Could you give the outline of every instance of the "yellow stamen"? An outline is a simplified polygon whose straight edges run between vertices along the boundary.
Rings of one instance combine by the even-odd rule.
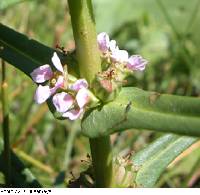
[[[51,81],[51,84],[54,86],[56,83],[56,79],[54,77]]]

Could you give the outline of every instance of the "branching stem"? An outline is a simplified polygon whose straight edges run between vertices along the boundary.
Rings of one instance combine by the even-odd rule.
[[[81,77],[86,78],[90,84],[91,84],[96,75],[101,69],[101,63],[99,51],[97,45],[97,40],[96,42],[97,37],[93,13],[91,0],[68,0],[69,8],[71,16],[73,31],[76,47],[76,51],[80,72]],[[112,183],[112,174],[113,170],[112,159],[112,151],[110,141],[110,136],[105,136],[107,137],[103,137],[95,139],[90,139],[90,143],[92,159],[94,171],[96,182],[96,187],[111,187]]]

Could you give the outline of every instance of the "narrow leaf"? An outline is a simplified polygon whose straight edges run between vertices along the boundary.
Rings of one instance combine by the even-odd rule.
[[[0,24],[0,57],[18,69],[22,71],[28,76],[30,77],[30,73],[36,68],[44,64],[48,64],[52,66],[53,70],[55,68],[52,64],[51,60],[53,53],[55,50],[36,41],[32,39],[30,39],[26,36],[2,24]],[[63,64],[67,64],[69,73],[73,74],[73,75],[78,77],[79,73],[79,72],[75,57],[74,52],[64,54],[58,51],[56,51]],[[50,110],[56,118],[61,118],[60,114],[56,112],[55,108],[52,104],[52,102],[50,98],[47,102]]]
[[[52,65],[51,58],[55,50],[36,41],[2,24],[0,24],[0,57],[22,71],[29,76],[32,71],[39,66],[43,65],[44,64],[48,64]],[[78,74],[78,71],[75,59],[73,53],[68,54],[64,54],[58,51],[56,51],[58,54],[63,64],[67,64],[68,66],[69,72],[73,73]],[[54,68],[53,65],[52,68]]]
[[[24,165],[16,155],[11,151],[11,166],[12,164],[11,174],[12,182],[11,180],[12,187],[32,187],[36,188],[41,187],[41,186],[29,169],[24,166]],[[0,172],[5,173],[6,166],[6,162],[4,161],[3,152],[3,141],[0,137]]]
[[[133,157],[134,165],[138,167],[142,165],[153,156],[157,154],[163,150],[167,147],[172,143],[178,139],[179,139],[180,136],[172,134],[167,134],[163,136],[162,136],[154,141],[154,142],[150,144],[142,150],[133,155]]]
[[[164,136],[160,138],[143,150],[141,151],[133,157],[133,165],[137,167],[138,169],[135,180],[137,186],[142,187],[154,187],[157,181],[161,175],[170,163],[179,155],[190,146],[199,139],[196,138],[183,136],[176,137],[178,136],[169,135],[169,137],[165,136]],[[152,152],[153,150],[156,151],[154,155]],[[144,159],[145,156],[149,158]]]

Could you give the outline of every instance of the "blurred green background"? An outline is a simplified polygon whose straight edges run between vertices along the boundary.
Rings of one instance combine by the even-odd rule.
[[[112,38],[117,40],[120,48],[128,50],[130,54],[140,54],[149,61],[149,65],[146,69],[144,73],[138,73],[128,79],[128,85],[136,86],[146,90],[153,90],[158,92],[191,96],[200,96],[200,0],[125,0],[93,0],[97,32],[107,32]],[[46,105],[39,106],[35,104],[33,100],[34,92],[36,87],[29,78],[11,66],[7,66],[9,89],[11,143],[14,150],[23,161],[31,170],[38,179],[45,187],[58,186],[65,186],[69,179],[79,176],[80,172],[87,169],[90,159],[86,156],[89,151],[89,144],[87,138],[81,136],[80,129],[80,121],[75,122],[55,120],[48,110]],[[2,23],[15,29],[20,32],[49,46],[53,47],[57,44],[63,46],[68,50],[74,49],[74,43],[67,3],[67,0],[0,0],[0,17]],[[159,187],[200,187],[200,143],[197,142],[168,168],[162,176],[157,185]],[[112,139],[115,154],[126,155],[131,151],[135,153],[162,134],[146,131],[139,131],[135,129],[134,131],[129,131],[119,134],[112,135]],[[0,121],[2,124],[2,112],[0,109]],[[63,171],[68,173],[66,178],[63,177]]]

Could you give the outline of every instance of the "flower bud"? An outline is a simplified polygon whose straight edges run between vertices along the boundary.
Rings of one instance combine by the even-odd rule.
[[[110,71],[112,70],[108,70],[98,74],[95,79],[92,86],[95,94],[100,100],[104,102],[108,102],[114,100],[120,91],[121,89],[122,84],[115,79],[111,74],[114,74]]]

